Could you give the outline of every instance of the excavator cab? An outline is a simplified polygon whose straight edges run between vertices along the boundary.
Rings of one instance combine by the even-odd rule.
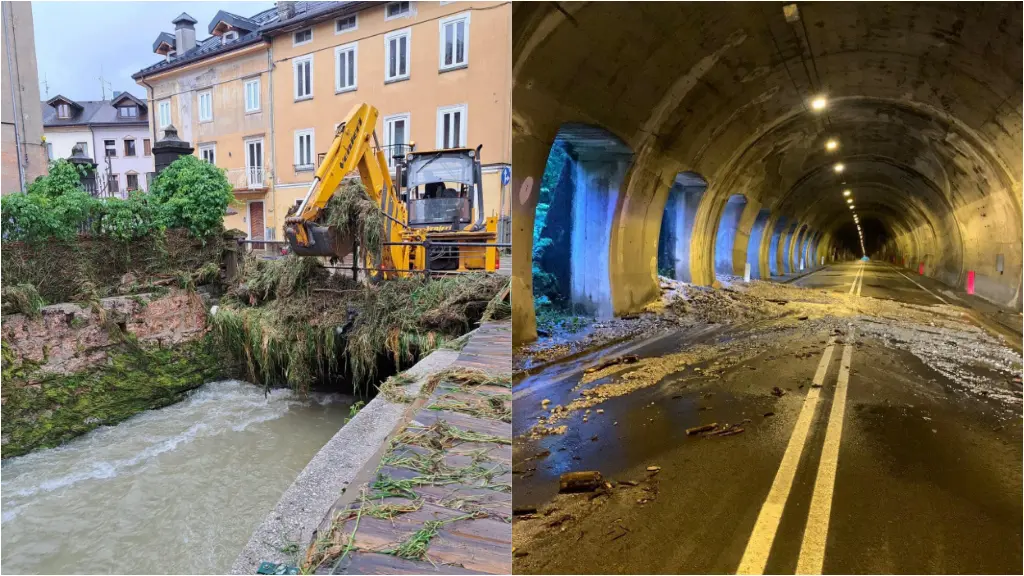
[[[435,231],[460,231],[468,228],[472,231],[480,230],[484,226],[480,155],[480,146],[476,149],[463,148],[416,152],[409,152],[399,167],[402,173],[395,179],[406,184],[400,194],[407,204],[410,229],[428,229]],[[474,207],[476,212],[474,221]]]

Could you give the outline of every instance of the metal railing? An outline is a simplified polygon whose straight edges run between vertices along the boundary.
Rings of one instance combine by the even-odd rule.
[[[426,268],[422,270],[403,270],[388,268],[358,266],[359,257],[354,253],[342,259],[338,265],[326,265],[325,268],[336,270],[346,270],[352,272],[353,278],[357,278],[359,272],[401,272],[431,275],[446,275],[462,273],[457,270],[431,270],[431,257],[426,258]],[[445,251],[460,247],[484,249],[488,248],[503,249],[511,248],[511,243],[502,243],[439,241],[426,240],[422,242],[382,242],[381,246],[423,246],[429,254],[435,254],[439,251]],[[268,259],[274,259],[286,256],[289,252],[288,241],[252,239],[239,239],[238,242],[245,253]],[[357,245],[356,252],[360,251]]]
[[[229,182],[235,190],[257,189],[261,189],[265,187],[265,179],[268,175],[263,167],[247,167],[224,170]]]

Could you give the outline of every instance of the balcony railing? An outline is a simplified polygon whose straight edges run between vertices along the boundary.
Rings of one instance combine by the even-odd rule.
[[[228,179],[230,183],[235,190],[253,190],[265,188],[264,182],[267,175],[263,167],[247,167],[245,168],[229,169],[225,171]]]

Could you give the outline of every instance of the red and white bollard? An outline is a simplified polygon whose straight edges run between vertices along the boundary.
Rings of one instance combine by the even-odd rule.
[[[966,288],[967,293],[971,295],[975,293],[975,271],[968,271],[967,275]]]
[[[926,263],[922,262],[920,263],[919,264],[919,275],[924,275],[925,271],[925,264]]]

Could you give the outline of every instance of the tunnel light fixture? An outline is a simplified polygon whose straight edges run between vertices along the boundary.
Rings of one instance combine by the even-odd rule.
[[[830,139],[826,142],[825,147],[827,151],[835,151],[838,147],[838,141],[834,139]]]
[[[827,106],[827,100],[825,96],[820,95],[815,97],[811,101],[811,107],[813,111],[819,112],[824,110]]]
[[[855,209],[855,206],[852,204],[851,203],[849,207],[851,210]]]
[[[845,167],[842,163],[836,163],[834,166],[834,171],[837,173],[841,173],[844,171]]]
[[[848,200],[846,200],[848,204],[853,202],[853,200],[849,198],[846,199]]]
[[[847,189],[843,191],[843,195],[844,197],[848,197],[851,195],[852,191],[848,189]]]

